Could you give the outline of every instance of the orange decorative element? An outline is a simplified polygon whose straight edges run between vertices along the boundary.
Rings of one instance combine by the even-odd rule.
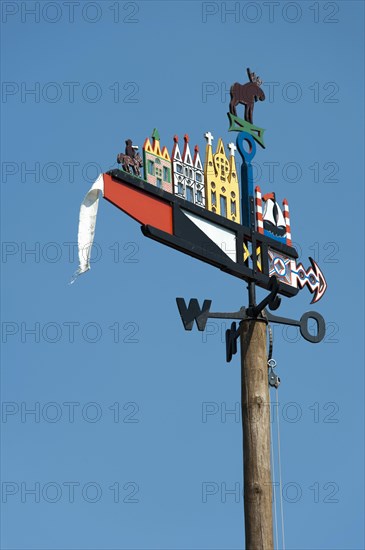
[[[255,186],[255,195],[256,217],[256,223],[257,231],[262,234],[264,234],[263,220],[262,203],[262,199],[261,190],[259,186]]]
[[[112,177],[107,174],[103,174],[104,180],[104,198],[116,206],[143,225],[150,225],[167,233],[173,234],[172,206],[168,202],[153,196],[145,191],[133,188],[125,184],[115,181]]]
[[[169,153],[166,146],[163,147],[160,157],[161,156],[166,160],[170,162],[171,160]]]
[[[287,199],[284,199],[283,202],[284,215],[286,227],[286,243],[288,246],[292,246],[292,243],[290,219],[289,207]]]
[[[143,146],[143,150],[147,151],[148,152],[152,152],[152,149],[151,144],[149,138],[146,138],[146,139]]]

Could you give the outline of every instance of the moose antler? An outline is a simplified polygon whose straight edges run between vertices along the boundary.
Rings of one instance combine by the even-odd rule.
[[[259,78],[261,77],[257,76],[256,75],[253,71],[252,74],[249,68],[247,68],[247,73],[250,81],[257,84],[259,87],[264,82]]]

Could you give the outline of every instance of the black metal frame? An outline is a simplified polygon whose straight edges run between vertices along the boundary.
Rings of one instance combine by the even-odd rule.
[[[249,288],[250,300],[249,308],[241,307],[239,311],[227,313],[217,312],[210,312],[212,300],[205,300],[202,307],[199,306],[197,299],[191,299],[187,308],[184,298],[176,298],[178,308],[185,330],[191,331],[195,321],[199,331],[203,331],[209,318],[232,319],[241,320],[238,329],[235,321],[231,323],[231,328],[226,330],[226,361],[230,362],[232,358],[237,352],[237,340],[240,334],[241,323],[250,320],[254,320],[267,323],[269,322],[294,326],[299,326],[301,335],[304,339],[312,343],[318,343],[322,341],[325,335],[325,320],[318,312],[310,311],[303,314],[299,320],[295,320],[274,315],[266,309],[275,310],[280,306],[281,299],[278,295],[279,287],[276,277],[272,276],[270,280],[271,291],[259,304],[255,305],[251,300],[255,289]],[[315,319],[317,326],[317,332],[315,335],[310,333],[308,329],[308,323],[309,319]]]
[[[174,235],[170,234],[149,225],[143,225],[141,228],[144,235],[155,240],[219,268],[223,271],[245,280],[248,284],[249,304],[247,308],[241,307],[239,311],[230,313],[210,312],[212,300],[205,300],[201,309],[196,299],[191,299],[188,308],[183,298],[176,298],[179,311],[185,330],[192,330],[195,321],[199,330],[203,331],[209,318],[233,319],[242,322],[252,320],[298,326],[304,339],[312,343],[317,343],[323,340],[325,333],[325,321],[319,313],[312,311],[303,314],[300,321],[274,315],[266,309],[275,310],[280,306],[281,300],[279,294],[289,297],[295,296],[300,290],[277,280],[275,276],[269,277],[268,260],[268,248],[294,259],[299,258],[296,250],[256,231],[252,222],[254,210],[253,198],[250,197],[251,228],[243,226],[193,204],[177,196],[158,188],[139,178],[121,170],[112,170],[107,173],[118,182],[142,190],[167,202],[172,207],[173,227]],[[185,210],[235,233],[236,241],[237,263],[230,259],[221,249],[193,224],[185,214]],[[229,363],[237,350],[237,341],[241,329],[233,322],[230,329],[226,330],[226,358]],[[243,259],[243,242],[251,242],[251,255],[252,269]],[[255,284],[271,292],[258,304],[255,303]],[[308,319],[314,319],[317,324],[317,332],[314,336],[308,331]],[[257,266],[256,247],[261,247],[261,272]]]
[[[269,263],[268,248],[284,255],[291,259],[297,259],[298,255],[296,249],[258,232],[252,227],[246,227],[225,218],[219,215],[163,190],[133,175],[118,169],[114,169],[106,173],[115,180],[128,186],[142,190],[169,203],[173,210],[173,220],[174,234],[172,235],[150,225],[145,225],[141,228],[144,235],[159,242],[212,265],[229,274],[244,280],[249,283],[254,283],[265,289],[270,290]],[[236,238],[236,262],[231,259],[186,217],[184,211],[194,214],[223,228],[234,233]],[[278,293],[288,297],[296,296],[300,289],[278,280]],[[251,265],[243,260],[243,242],[251,243],[252,250],[250,258]],[[257,266],[257,258],[256,251],[257,247],[261,247],[261,272]],[[252,198],[251,203],[252,211],[254,207]]]

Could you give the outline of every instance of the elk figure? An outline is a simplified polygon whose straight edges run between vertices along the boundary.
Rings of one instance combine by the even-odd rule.
[[[234,83],[231,87],[230,92],[231,98],[229,110],[231,114],[237,116],[236,107],[237,105],[241,104],[245,105],[245,112],[244,119],[253,125],[253,115],[254,103],[258,100],[262,101],[265,100],[265,94],[261,88],[262,80],[247,68],[247,71],[250,82],[244,83],[246,84]]]

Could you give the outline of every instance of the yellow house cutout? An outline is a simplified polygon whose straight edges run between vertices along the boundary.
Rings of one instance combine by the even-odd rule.
[[[204,135],[207,141],[204,168],[206,199],[206,208],[209,210],[237,223],[240,223],[240,193],[235,160],[235,152],[236,148],[233,143],[229,143],[230,155],[228,159],[221,137],[218,141],[216,152],[213,155],[212,144],[213,139],[212,133],[208,132]]]

